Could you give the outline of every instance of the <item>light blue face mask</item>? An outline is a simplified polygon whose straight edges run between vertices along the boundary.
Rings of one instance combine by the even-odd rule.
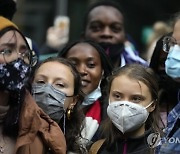
[[[175,46],[171,47],[169,53],[165,62],[165,70],[168,76],[172,77],[173,78],[180,78],[180,46],[178,45],[173,45]]]
[[[101,92],[100,83],[97,88],[92,92],[86,96],[85,97],[83,102],[82,105],[85,106],[93,104],[97,99],[98,101],[98,97],[99,99],[102,95]]]

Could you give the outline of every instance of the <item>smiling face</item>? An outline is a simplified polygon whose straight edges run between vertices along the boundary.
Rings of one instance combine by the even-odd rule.
[[[82,82],[82,90],[85,94],[89,94],[90,93],[97,88],[100,81],[102,77],[102,71],[103,73],[100,56],[96,49],[92,46],[86,43],[78,43],[69,50],[66,56],[66,58],[70,59],[72,62],[76,67],[81,76]]]
[[[55,61],[53,62],[47,62],[41,65],[38,69],[35,75],[33,83],[48,84],[50,84],[55,88],[60,91],[64,93],[68,96],[70,96],[74,95],[74,77],[69,67],[61,63]],[[74,100],[73,97],[66,97],[64,104],[65,109],[67,109],[71,105],[75,105],[73,101]]]
[[[136,103],[145,107],[149,105],[152,101],[152,97],[148,87],[143,83],[143,82],[132,79],[125,75],[119,75],[121,76],[117,76],[112,82],[110,90],[110,94],[109,96],[110,102],[119,101],[127,101],[131,102]],[[154,110],[154,106],[150,106],[150,107],[146,109],[150,112],[151,112]]]
[[[91,10],[88,17],[88,21],[85,32],[85,37],[99,43],[103,42],[106,43],[110,43],[115,44],[124,42],[125,37],[124,22],[122,14],[115,8],[110,6],[98,6]]]

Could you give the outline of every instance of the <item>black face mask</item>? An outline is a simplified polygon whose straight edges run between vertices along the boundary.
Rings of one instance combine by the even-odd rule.
[[[12,62],[6,64],[0,64],[0,90],[15,91],[19,91],[24,87],[27,82],[29,76],[30,68],[31,67],[26,64],[25,64],[23,60],[19,58],[19,59],[16,60]]]
[[[106,53],[110,58],[112,62],[116,62],[119,58],[120,60],[120,55],[122,52],[124,48],[124,44],[122,43],[117,44],[105,43],[99,43],[100,46],[104,49]]]

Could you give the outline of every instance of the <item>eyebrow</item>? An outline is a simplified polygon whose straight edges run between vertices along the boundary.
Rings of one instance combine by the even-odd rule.
[[[95,60],[96,57],[87,57],[86,60],[91,61]],[[68,59],[76,60],[80,60],[79,59],[78,57],[68,57]]]
[[[144,98],[146,97],[141,94],[131,94],[131,96],[139,96]],[[123,93],[117,90],[113,90],[112,92],[114,93],[123,94]]]
[[[103,23],[99,20],[97,19],[92,21],[91,20],[90,24],[98,23],[102,24]],[[115,21],[111,23],[114,24],[118,24],[122,26],[124,25],[124,24],[120,22]]]
[[[1,44],[1,46],[7,46],[13,48],[15,48],[17,44],[15,43],[8,43],[10,42]],[[20,48],[28,48],[26,44],[22,44],[21,46],[20,44]]]
[[[7,46],[12,47],[12,48],[16,46],[16,43],[4,43],[0,45],[3,46]]]
[[[37,74],[39,75],[35,75],[35,79],[39,77],[41,77],[45,79],[49,78],[48,77],[48,76],[41,74]],[[56,82],[58,80],[59,80],[68,82],[69,81],[64,78],[59,77],[55,77]]]

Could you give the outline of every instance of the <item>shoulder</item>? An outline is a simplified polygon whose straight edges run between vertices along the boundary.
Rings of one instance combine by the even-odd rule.
[[[56,153],[65,153],[66,151],[66,143],[64,135],[59,126],[56,122],[51,119],[48,115],[44,113],[42,109],[38,107],[38,106],[29,92],[27,92],[25,98],[22,109],[20,118],[19,131],[19,136],[17,142],[20,146],[26,145],[27,143],[30,147],[30,144],[35,144],[35,139],[38,138],[42,141],[44,146],[49,148]],[[25,142],[21,142],[24,140],[25,138]]]
[[[105,139],[100,139],[102,140],[99,140],[92,144],[92,145],[89,151],[89,154],[97,154],[98,151],[101,147],[105,141]]]
[[[47,149],[46,150],[44,145],[43,147],[43,142],[41,140],[37,135],[34,139],[35,140],[31,143],[26,143],[26,138],[21,138],[19,141],[19,138],[17,143],[19,144],[16,144],[16,153],[19,154],[26,154],[24,153],[28,154],[32,154],[36,153],[40,154],[44,154]]]

